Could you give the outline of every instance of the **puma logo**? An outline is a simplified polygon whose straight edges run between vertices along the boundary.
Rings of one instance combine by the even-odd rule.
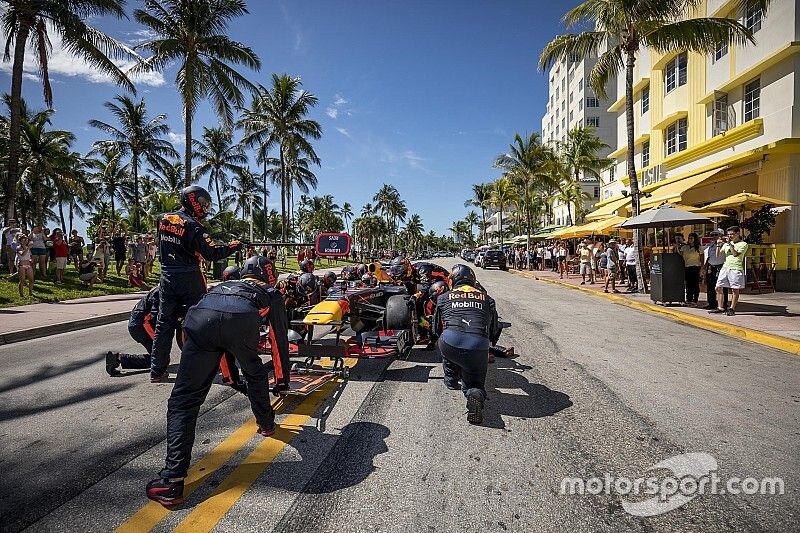
[[[462,318],[461,321],[467,325],[469,328],[470,326],[471,320],[468,321],[468,320]]]
[[[221,285],[222,289],[224,290],[231,291],[232,289],[231,287],[223,285]]]

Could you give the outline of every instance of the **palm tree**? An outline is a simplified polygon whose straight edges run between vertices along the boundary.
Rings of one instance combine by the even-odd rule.
[[[374,215],[375,211],[375,210],[374,206],[370,203],[366,203],[362,208],[361,213],[361,217],[365,217]]]
[[[229,190],[232,194],[232,198],[235,203],[234,213],[238,213],[241,209],[242,219],[247,219],[258,209],[262,208],[261,187],[258,176],[246,167],[234,174]],[[250,212],[252,206],[253,213]]]
[[[352,206],[349,202],[344,202],[341,208],[340,213],[345,223],[347,232],[350,233],[350,229],[349,222],[353,217],[353,213]]]
[[[465,207],[473,206],[478,208],[481,210],[482,220],[481,229],[482,241],[488,245],[488,237],[485,230],[487,226],[486,217],[487,208],[490,207],[491,189],[490,185],[481,183],[482,184],[472,184],[473,197],[465,202]]]
[[[175,160],[158,169],[152,169],[152,177],[151,181],[156,188],[168,192],[179,192],[184,186],[184,166],[181,161]],[[195,180],[198,177],[194,176]]]
[[[87,171],[92,161],[85,158],[78,152],[72,152],[62,159],[58,173],[54,177],[54,183],[57,195],[59,221],[62,229],[66,230],[66,221],[64,213],[64,204],[68,204],[76,198],[82,202],[88,204],[100,197],[101,192]]]
[[[134,199],[134,230],[140,231],[139,219],[141,213],[139,172],[142,158],[152,167],[161,168],[169,165],[165,157],[177,157],[177,153],[171,143],[163,138],[169,131],[165,114],[161,114],[149,119],[144,99],[136,101],[126,95],[116,95],[113,102],[106,102],[104,105],[118,121],[120,127],[98,120],[90,120],[89,125],[98,129],[111,136],[110,140],[97,141],[94,145],[94,150],[114,150],[125,156],[130,156],[130,165]]]
[[[50,82],[48,65],[52,48],[50,33],[56,33],[66,49],[74,56],[86,61],[100,73],[107,75],[116,83],[131,91],[135,91],[134,86],[113,60],[133,57],[131,50],[99,30],[86,24],[87,19],[106,16],[124,18],[123,0],[40,1],[22,0],[1,0],[4,6],[1,18],[3,32],[6,36],[5,61],[9,60],[12,43],[14,51],[13,56],[10,107],[8,160],[8,173],[5,184],[5,220],[15,217],[15,194],[19,177],[20,139],[22,112],[22,86],[26,49],[35,50],[35,59],[39,66],[39,76],[42,82],[45,102],[49,109],[53,104],[53,94]]]
[[[503,177],[492,183],[491,192],[491,205],[499,210],[499,233],[500,245],[503,241],[503,221],[504,209],[513,203],[516,197],[513,184],[509,178]]]
[[[738,21],[725,18],[687,18],[687,14],[700,3],[696,0],[655,0],[644,2],[633,2],[626,0],[585,0],[563,16],[566,27],[592,27],[592,31],[560,35],[548,43],[540,55],[539,64],[543,71],[557,62],[574,57],[583,59],[591,55],[599,57],[589,77],[590,86],[599,97],[606,98],[606,84],[624,70],[625,76],[625,104],[627,139],[627,165],[630,182],[633,215],[639,215],[640,196],[634,158],[635,143],[633,82],[636,57],[643,46],[662,54],[683,50],[707,55],[725,44],[743,45],[754,41],[752,33]],[[637,270],[641,289],[645,289],[639,230],[634,230],[634,245],[637,249]],[[766,9],[770,0],[738,0],[739,7],[754,6]]]
[[[495,162],[495,166],[504,170],[504,176],[517,188],[518,204],[526,222],[527,246],[530,250],[530,237],[532,230],[534,217],[531,208],[533,204],[530,199],[535,193],[535,189],[551,178],[547,171],[547,164],[550,158],[550,150],[542,144],[539,134],[533,133],[526,138],[517,133],[513,142],[509,147],[508,153],[500,155]]]
[[[179,65],[175,81],[182,100],[186,142],[184,161],[184,182],[186,186],[191,184],[192,158],[193,151],[192,122],[199,102],[204,98],[209,97],[217,114],[226,126],[233,122],[233,106],[241,106],[244,98],[242,88],[255,92],[256,88],[241,74],[234,69],[234,65],[242,65],[253,70],[260,70],[261,61],[251,48],[230,39],[225,33],[233,19],[249,13],[244,0],[144,0],[144,9],[136,9],[133,17],[157,36],[154,40],[138,45],[136,50],[145,50],[153,54],[131,70],[135,72],[144,71],[162,71],[173,63]]]
[[[307,194],[313,189],[315,190],[318,184],[318,180],[314,172],[309,169],[312,163],[307,157],[299,156],[293,146],[290,145],[286,155],[285,166],[286,179],[288,190],[288,197],[287,204],[289,208],[288,211],[290,217],[289,226],[294,228],[294,219],[291,218],[294,211],[294,190],[295,186],[300,190],[301,194]]]
[[[116,218],[116,200],[122,201],[124,197],[123,190],[128,184],[130,179],[128,171],[127,165],[122,163],[122,152],[113,148],[100,151],[100,158],[88,160],[88,167],[96,171],[92,174],[94,183],[98,186],[101,200],[107,199],[110,203],[111,214],[112,218]]]
[[[216,191],[218,212],[223,211],[222,196],[229,186],[228,179],[228,173],[236,174],[242,171],[244,166],[247,162],[247,157],[242,149],[241,145],[233,143],[232,130],[225,128],[213,128],[203,127],[202,141],[195,139],[194,144],[195,151],[194,158],[199,160],[200,164],[194,168],[193,174],[199,177],[209,175],[208,189],[211,193]]]
[[[468,224],[469,230],[470,242],[474,241],[473,230],[474,227],[479,224],[480,221],[476,212],[471,210],[469,211],[464,220]]]
[[[405,225],[404,232],[409,243],[410,249],[417,252],[419,243],[422,238],[424,231],[424,225],[419,214],[412,214],[409,218]]]
[[[611,159],[600,157],[598,153],[609,146],[601,141],[594,133],[594,128],[587,126],[577,126],[568,132],[565,142],[558,142],[559,156],[570,177],[566,182],[570,189],[581,191],[581,176],[590,175],[600,180],[599,171],[609,167],[612,163]],[[577,212],[583,208],[583,197],[592,198],[586,193],[576,195],[581,197],[580,203],[575,205],[576,215],[575,220],[579,219]],[[567,204],[569,224],[573,223],[569,204]]]
[[[318,122],[307,118],[308,113],[318,100],[316,96],[302,89],[301,79],[291,77],[287,74],[273,74],[271,88],[260,87],[252,102],[251,108],[242,110],[242,115],[238,123],[244,130],[243,144],[251,148],[256,148],[261,158],[274,147],[278,148],[279,181],[281,188],[281,205],[282,239],[286,241],[288,234],[287,203],[290,184],[290,175],[287,169],[287,161],[292,160],[296,162],[304,158],[310,164],[319,165],[320,161],[310,141],[321,137],[321,128]]]
[[[70,132],[61,130],[49,130],[53,110],[46,110],[36,114],[30,122],[26,120],[21,120],[21,151],[24,156],[24,170],[21,177],[33,192],[35,202],[34,223],[41,225],[45,224],[45,213],[44,197],[45,189],[53,189],[54,181],[57,174],[68,169],[69,165],[70,148],[76,137]]]

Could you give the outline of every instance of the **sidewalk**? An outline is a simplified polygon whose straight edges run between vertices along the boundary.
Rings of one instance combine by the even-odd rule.
[[[560,280],[559,275],[549,270],[539,271],[513,271],[523,276],[557,284],[597,295],[631,307],[668,316],[674,319],[707,329],[711,329],[795,353],[800,355],[800,293],[741,294],[735,316],[709,314],[706,309],[677,306],[669,306],[655,305],[650,299],[649,294],[625,294],[625,286],[618,287],[622,294],[603,293],[604,283],[581,285],[581,277],[575,274]],[[705,293],[702,291],[700,305],[705,305]]]
[[[108,324],[128,319],[134,305],[145,293],[136,293],[102,296],[51,303],[44,303],[13,307],[0,309],[0,345]]]

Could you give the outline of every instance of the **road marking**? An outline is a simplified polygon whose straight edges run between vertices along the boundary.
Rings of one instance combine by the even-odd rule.
[[[800,342],[780,336],[697,316],[663,307],[636,301],[610,293],[603,293],[590,289],[551,279],[538,277],[534,274],[522,272],[517,272],[518,274],[528,278],[573,289],[607,299],[619,304],[643,311],[661,315],[681,323],[692,325],[699,328],[724,334],[739,339],[743,339],[800,356]]]
[[[205,479],[216,471],[222,466],[256,435],[257,425],[254,418],[250,419],[237,429],[210,452],[189,469],[185,483],[184,494],[186,498],[198,488]],[[156,502],[149,501],[129,519],[116,529],[116,533],[139,533],[151,530],[168,515],[170,511]],[[277,398],[272,405],[277,413],[285,407],[284,398]]]
[[[326,400],[333,389],[341,384],[342,380],[332,380],[319,389],[316,393],[307,397],[286,417],[272,437],[264,439],[219,486],[210,497],[195,506],[191,513],[174,529],[174,533],[191,533],[210,532],[293,438],[302,431],[303,427]]]

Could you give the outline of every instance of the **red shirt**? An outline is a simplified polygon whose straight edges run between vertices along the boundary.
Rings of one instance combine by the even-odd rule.
[[[55,253],[55,257],[69,257],[69,245],[62,239],[53,239],[53,246]]]

